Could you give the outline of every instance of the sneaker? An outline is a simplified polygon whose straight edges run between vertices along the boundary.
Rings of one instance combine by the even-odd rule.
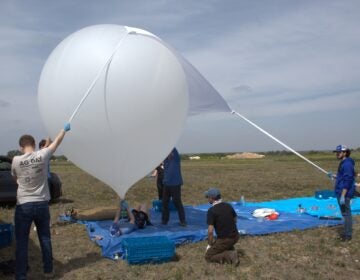
[[[239,261],[238,254],[236,250],[233,250],[229,251],[229,259],[231,264],[235,266],[238,266],[239,265]]]
[[[341,234],[340,236],[339,234],[338,240],[343,241],[341,242],[351,241],[352,237],[353,236],[347,236],[343,234]]]
[[[347,242],[352,240],[352,237],[350,236],[342,236],[341,241],[343,242]]]
[[[66,209],[65,212],[65,216],[68,217],[73,217],[75,214],[75,209],[72,207],[70,207]]]

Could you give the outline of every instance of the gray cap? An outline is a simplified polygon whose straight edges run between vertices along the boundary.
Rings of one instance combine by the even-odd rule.
[[[220,195],[220,191],[216,188],[210,188],[208,191],[204,192],[205,197],[210,197],[214,198]]]

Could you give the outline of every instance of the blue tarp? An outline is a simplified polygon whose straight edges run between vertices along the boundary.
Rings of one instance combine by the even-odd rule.
[[[280,211],[291,213],[297,213],[299,205],[304,209],[307,214],[317,217],[330,217],[341,218],[341,212],[338,205],[336,198],[320,199],[313,197],[301,197],[295,198],[281,200],[277,200],[265,202],[250,202],[245,204],[259,208],[274,208]],[[351,200],[351,204],[352,214],[356,215],[360,214],[360,199],[356,198]]]
[[[332,198],[322,200],[311,197],[304,197],[302,198],[296,198],[265,202],[247,202],[245,206],[235,202],[231,203],[237,213],[238,217],[237,225],[240,233],[246,235],[260,235],[297,230],[301,230],[324,226],[331,226],[342,224],[342,219],[337,219],[340,214],[336,200]],[[122,255],[123,251],[122,246],[122,239],[128,237],[166,236],[177,245],[198,242],[207,238],[206,212],[211,205],[207,204],[196,206],[186,206],[185,210],[187,221],[187,227],[180,226],[178,220],[177,212],[170,212],[170,222],[166,226],[161,224],[161,213],[153,210],[150,211],[151,220],[154,225],[119,237],[110,237],[108,230],[113,221],[77,221],[86,225],[89,237],[97,243],[102,249],[102,255],[106,257],[114,259],[116,255]],[[277,220],[269,220],[254,218],[251,213],[257,208],[272,208],[281,214]],[[359,199],[354,199],[352,205],[352,209],[355,215],[360,213],[360,203]],[[297,209],[300,204],[307,211],[301,214],[297,213]],[[96,237],[103,237],[97,241]]]
[[[118,237],[111,237],[109,233],[109,229],[112,223],[112,220],[102,221],[80,221],[85,224],[90,238],[96,242],[102,249],[102,255],[109,258],[114,258],[116,254],[121,256],[123,252],[122,243],[123,238],[134,237],[167,236],[170,240],[174,241],[175,245],[198,242],[207,238],[206,212],[195,209],[192,207],[185,207],[185,209],[187,220],[187,227],[181,227],[178,221],[177,212],[170,212],[170,222],[166,225],[161,225],[161,212],[155,212],[152,208],[150,211],[151,221],[154,226],[148,226],[144,229],[134,231],[129,234],[122,235]],[[96,240],[96,236],[101,236],[102,240]],[[120,227],[126,227],[126,223],[125,225],[120,225]]]

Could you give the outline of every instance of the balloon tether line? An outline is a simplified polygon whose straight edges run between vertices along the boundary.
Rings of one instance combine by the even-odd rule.
[[[111,62],[114,56],[123,42],[127,35],[131,34],[135,34],[135,32],[131,31],[126,31],[126,33],[121,39],[115,48],[113,52],[105,64],[100,70],[92,82],[82,98],[78,105],[73,112],[68,122],[71,123],[74,118],[78,112],[84,102],[91,92],[95,85],[98,80],[102,74],[103,72],[108,66]]]
[[[230,112],[238,116],[256,128],[269,137],[274,140],[285,148],[301,158],[321,171],[326,174],[328,174],[328,172],[308,159],[290,147],[272,135],[254,123],[239,113],[235,111]]]

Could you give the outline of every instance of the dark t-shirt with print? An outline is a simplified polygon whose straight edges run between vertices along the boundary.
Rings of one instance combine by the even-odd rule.
[[[238,233],[237,227],[234,218],[237,216],[233,208],[230,204],[223,202],[215,205],[208,210],[207,215],[207,225],[213,225],[215,229],[216,234],[218,238],[230,238],[236,236]]]

